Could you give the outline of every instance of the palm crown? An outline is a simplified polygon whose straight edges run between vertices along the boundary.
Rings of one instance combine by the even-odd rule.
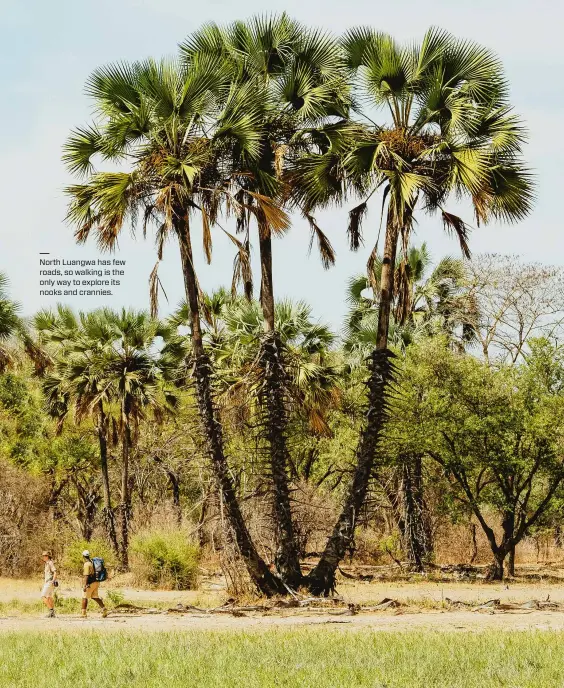
[[[384,108],[388,113],[388,124],[359,126],[350,136],[333,138],[325,154],[303,159],[300,165],[301,192],[309,205],[323,205],[342,197],[351,188],[365,198],[351,213],[349,231],[352,248],[358,248],[361,238],[360,230],[368,197],[383,187],[389,210],[389,218],[402,234],[406,244],[417,202],[428,212],[439,211],[447,229],[454,230],[459,235],[464,253],[468,255],[467,236],[468,226],[458,217],[447,212],[444,205],[449,196],[470,198],[478,223],[491,219],[518,220],[528,213],[533,197],[530,174],[522,162],[520,151],[526,135],[519,119],[511,113],[506,82],[499,59],[488,50],[471,42],[458,40],[443,31],[431,28],[419,46],[400,46],[389,36],[366,29],[355,29],[345,35],[343,45],[355,87],[356,106],[369,122],[374,110]]]

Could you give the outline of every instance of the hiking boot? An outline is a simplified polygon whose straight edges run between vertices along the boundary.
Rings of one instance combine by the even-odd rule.
[[[81,613],[81,618],[87,618],[87,612],[84,610],[82,610]]]
[[[45,617],[46,618],[55,618],[55,612],[53,608],[52,610],[51,608]]]
[[[106,618],[108,616],[108,612],[106,608],[104,607],[102,610],[102,618]]]

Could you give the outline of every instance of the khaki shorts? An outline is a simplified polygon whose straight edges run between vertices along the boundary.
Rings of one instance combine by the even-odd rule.
[[[86,589],[83,593],[82,598],[85,599],[99,599],[99,582],[94,582],[89,584]]]
[[[45,582],[41,592],[41,597],[44,598],[53,598],[55,589],[54,586],[53,581],[48,581],[50,582]]]

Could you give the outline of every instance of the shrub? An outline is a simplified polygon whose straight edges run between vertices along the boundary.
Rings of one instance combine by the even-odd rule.
[[[140,583],[146,582],[158,587],[179,590],[192,589],[196,587],[200,549],[197,545],[189,541],[184,533],[180,531],[154,531],[139,534],[133,538],[131,547],[133,555],[133,571],[135,576]]]
[[[62,567],[69,575],[81,575],[83,562],[82,553],[84,550],[88,550],[92,557],[100,557],[104,559],[107,570],[115,566],[115,556],[110,546],[102,539],[95,538],[89,542],[85,540],[73,540],[65,549],[62,560]]]

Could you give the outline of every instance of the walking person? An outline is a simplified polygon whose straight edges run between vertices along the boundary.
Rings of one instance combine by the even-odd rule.
[[[83,590],[81,616],[86,619],[87,613],[88,601],[91,599],[95,601],[101,609],[103,618],[107,618],[107,610],[102,599],[99,597],[99,580],[97,579],[95,566],[91,558],[88,549],[82,552],[83,560]]]
[[[42,559],[44,563],[44,584],[41,593],[42,598],[49,611],[45,618],[55,618],[54,603],[54,590],[58,585],[56,568],[50,551],[43,551],[42,555]]]

